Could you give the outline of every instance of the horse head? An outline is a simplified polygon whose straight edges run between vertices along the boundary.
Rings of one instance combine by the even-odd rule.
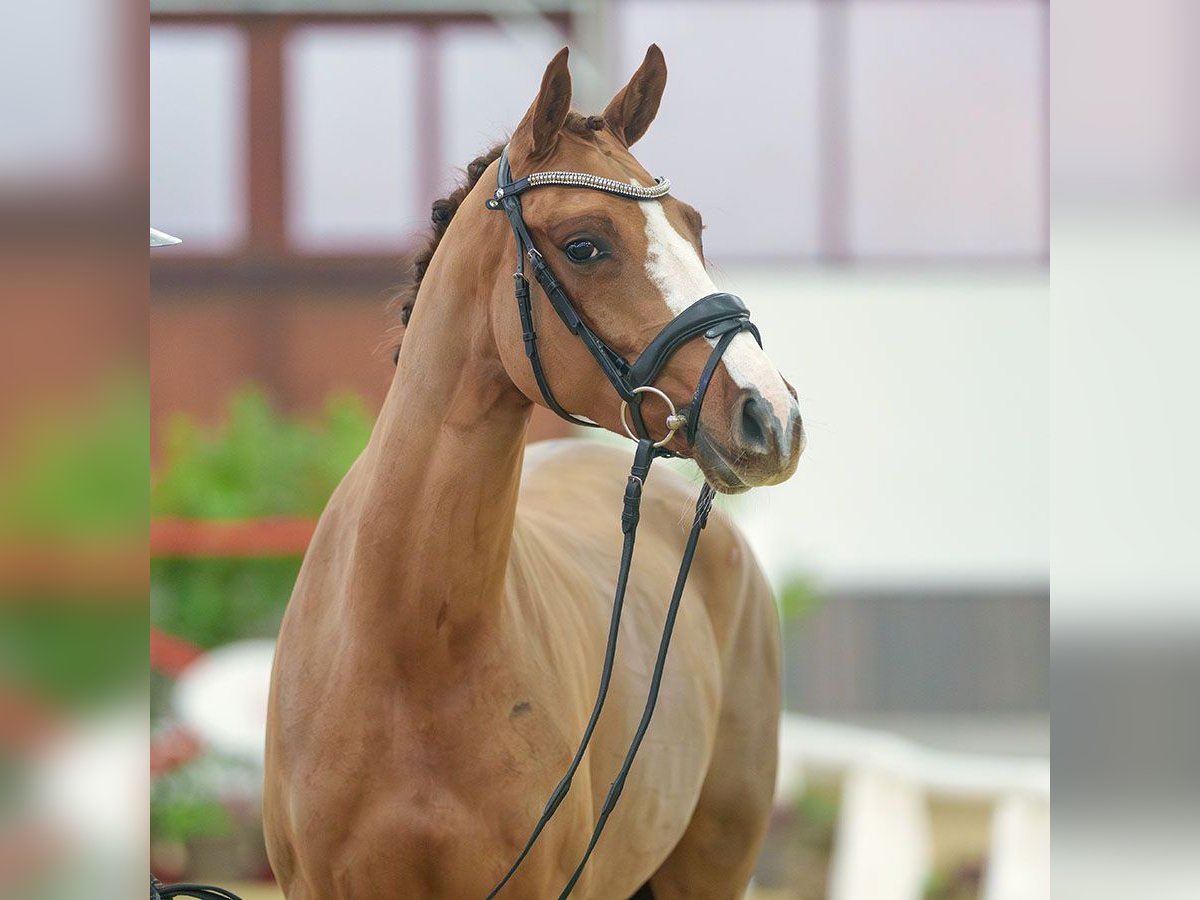
[[[700,212],[666,191],[651,200],[553,183],[523,194],[518,214],[543,263],[586,325],[619,361],[635,360],[659,332],[699,300],[719,293],[704,265]],[[708,365],[721,330],[698,331],[677,342],[653,376],[654,391],[637,395],[646,431],[668,436],[665,449],[695,460],[713,487],[731,493],[784,481],[793,473],[806,441],[795,393],[760,347],[746,317]],[[651,45],[639,69],[598,116],[585,117],[571,110],[571,81],[565,48],[548,64],[537,96],[511,137],[505,159],[515,181],[534,173],[583,173],[609,180],[612,187],[653,187],[657,182],[630,151],[655,118],[666,82],[666,65],[659,47]],[[517,387],[533,402],[554,404],[620,434],[628,429],[613,383],[586,344],[572,336],[570,323],[553,314],[545,294],[532,284],[537,353],[552,395],[539,382],[530,364],[529,329],[513,307],[513,269],[506,264],[497,272],[492,319],[502,363]],[[692,411],[698,420],[688,429],[666,433],[667,397],[682,411],[701,382],[707,387]]]

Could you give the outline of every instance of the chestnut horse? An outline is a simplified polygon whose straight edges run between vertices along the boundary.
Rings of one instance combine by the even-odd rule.
[[[511,864],[569,762],[590,713],[600,671],[621,543],[621,504],[631,453],[607,444],[568,440],[524,447],[531,408],[543,400],[525,355],[513,288],[514,236],[504,215],[484,207],[496,186],[498,149],[475,163],[420,278],[389,392],[367,446],[332,497],[314,534],[283,622],[274,663],[267,735],[264,825],[273,870],[291,900],[444,897],[482,899]],[[725,515],[715,510],[698,550],[676,627],[657,713],[615,812],[573,897],[733,898],[745,891],[772,807],[780,690],[778,625],[772,595],[744,539]],[[523,216],[538,246],[594,332],[630,359],[687,304],[716,290],[702,262],[699,214],[678,199],[634,200],[592,190],[545,187],[526,196]],[[697,488],[661,467],[646,482],[640,528],[608,702],[571,791],[502,896],[556,897],[586,846],[601,804],[638,722]],[[805,441],[794,392],[747,332],[735,337],[713,376],[693,447],[677,435],[671,448],[694,459],[712,486],[730,493],[786,480],[794,470]],[[598,118],[573,113],[566,49],[550,61],[536,99],[508,142],[513,173],[570,169],[647,187],[655,182],[629,151],[654,119],[667,78],[662,53],[653,45],[638,71]],[[619,401],[597,365],[533,286],[534,310],[546,375],[561,405],[620,435]],[[680,401],[690,397],[714,343],[697,336],[673,354],[655,385]],[[666,406],[649,398],[645,420],[662,423]]]

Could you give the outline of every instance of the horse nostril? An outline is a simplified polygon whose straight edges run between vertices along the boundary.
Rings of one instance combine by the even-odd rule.
[[[770,413],[763,402],[751,396],[746,398],[743,403],[741,417],[741,441],[748,447],[766,450],[768,441],[769,419]]]

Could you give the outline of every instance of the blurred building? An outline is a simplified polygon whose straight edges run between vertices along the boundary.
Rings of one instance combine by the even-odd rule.
[[[598,109],[634,69],[651,40],[662,45],[672,75],[659,117],[637,153],[706,216],[705,248],[718,281],[747,298],[773,357],[799,391],[811,446],[792,482],[734,503],[772,575],[782,585],[798,574],[814,580],[826,601],[789,628],[789,704],[811,713],[883,722],[961,745],[1045,749],[1048,664],[1047,385],[1048,0],[655,0],[356,2],[153,0],[151,40],[151,218],[186,242],[152,259],[153,416],[180,409],[215,418],[229,390],[249,379],[264,385],[289,409],[309,409],[331,389],[353,389],[377,403],[390,381],[385,302],[426,227],[430,201],[445,193],[459,168],[515,125],[534,95],[544,64],[560,45],[571,43],[577,106]],[[542,434],[560,425],[542,417]]]

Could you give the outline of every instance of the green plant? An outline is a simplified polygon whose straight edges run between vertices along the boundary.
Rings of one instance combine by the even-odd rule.
[[[154,515],[204,519],[235,519],[272,516],[316,516],[366,442],[371,430],[371,418],[360,398],[345,393],[329,397],[320,416],[307,419],[282,416],[259,389],[247,386],[231,396],[227,420],[218,428],[206,429],[189,416],[178,414],[169,421],[165,437],[164,458],[151,492],[151,508]]]
[[[318,416],[304,418],[281,415],[258,388],[246,387],[231,396],[227,418],[219,427],[206,428],[187,415],[177,415],[168,423],[163,460],[151,494],[154,515],[201,519],[239,519],[276,516],[316,516],[369,437],[372,421],[362,401],[353,395],[332,395]],[[274,636],[300,565],[299,558],[213,559],[154,559],[151,564],[151,619],[163,629],[208,649],[238,638]]]
[[[222,782],[237,781],[239,774],[244,768],[206,754],[171,772],[163,774],[153,782],[151,793],[150,818],[151,833],[156,841],[184,842],[200,837],[221,837],[229,835],[233,829],[232,817],[218,798],[222,792]]]
[[[21,698],[26,705],[55,714],[103,704],[144,686],[146,666],[146,618],[141,570],[147,507],[148,393],[144,378],[136,373],[120,373],[98,381],[90,395],[72,402],[48,401],[4,434],[0,475],[0,554],[5,577],[0,584],[0,691]]]
[[[796,811],[800,820],[805,823],[807,832],[820,838],[820,845],[828,849],[832,842],[839,810],[839,801],[837,791],[824,786],[810,786],[796,801]]]
[[[810,577],[800,574],[794,574],[788,578],[778,596],[777,600],[781,616],[786,623],[794,623],[811,615],[822,605],[823,598]]]
[[[80,598],[39,596],[7,599],[0,620],[0,687],[53,703],[56,708],[72,709],[101,704],[107,699],[144,686],[147,666],[146,613],[144,604],[102,603]]]
[[[151,832],[156,840],[182,842],[199,837],[222,837],[228,835],[232,829],[229,815],[223,806],[214,800],[200,797],[151,803]]]
[[[300,565],[299,558],[215,559],[158,559],[151,562],[151,619],[159,628],[206,648],[211,648],[236,639],[275,636]]]
[[[105,382],[89,403],[70,408],[51,406],[21,423],[21,427],[5,435],[4,467],[0,474],[0,534],[25,538],[46,537],[79,540],[131,537],[145,527],[146,507],[146,473],[149,461],[148,440],[148,393],[145,381],[138,376],[117,376]]]

